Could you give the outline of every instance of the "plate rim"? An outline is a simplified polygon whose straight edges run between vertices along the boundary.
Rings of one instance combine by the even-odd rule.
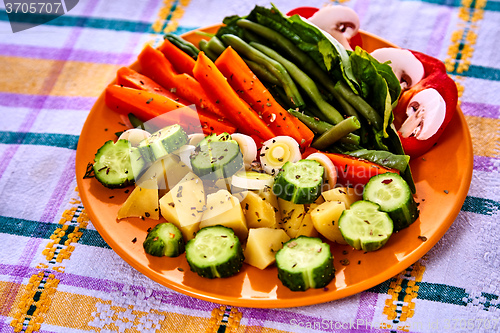
[[[246,298],[230,296],[220,296],[202,292],[191,287],[172,281],[166,284],[160,274],[153,270],[148,274],[144,274],[143,265],[137,262],[126,250],[122,249],[106,231],[101,229],[101,225],[92,223],[95,228],[113,251],[132,267],[152,280],[168,288],[189,296],[206,301],[234,306],[253,308],[287,308],[319,304],[355,295],[367,290],[383,282],[407,268],[427,253],[444,235],[456,219],[466,198],[471,183],[473,168],[473,158],[472,141],[465,117],[459,106],[457,106],[457,111],[454,115],[462,125],[461,129],[467,133],[465,137],[467,150],[466,155],[470,157],[464,172],[462,184],[458,191],[460,200],[456,200],[449,216],[453,217],[447,227],[439,229],[439,233],[434,233],[433,237],[414,249],[406,256],[388,269],[379,273],[352,286],[321,294],[299,294],[303,297],[281,300],[279,298],[273,299]],[[104,100],[104,90],[92,107],[82,129],[78,143],[75,160],[75,169],[78,188],[83,188],[83,178],[80,172],[82,162],[86,165],[87,161],[81,161],[83,147],[80,140],[84,132],[89,131],[91,114],[98,103]],[[91,221],[98,221],[100,217],[91,209],[86,209],[85,204],[89,202],[86,192],[79,191],[81,200]],[[361,30],[361,34],[378,40],[393,47],[397,46],[371,33]],[[210,30],[220,26],[220,23],[207,27],[193,30],[183,35]]]

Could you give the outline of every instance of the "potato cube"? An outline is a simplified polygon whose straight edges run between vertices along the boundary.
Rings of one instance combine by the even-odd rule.
[[[245,262],[260,269],[264,269],[275,262],[275,253],[282,248],[283,244],[291,238],[282,229],[266,228],[253,228],[249,230],[247,244],[244,252]]]
[[[306,213],[305,205],[301,204],[296,204],[286,200],[278,198],[278,203],[280,208],[281,216],[281,226],[291,238],[294,238],[299,228]]]
[[[260,228],[262,227],[279,228],[279,222],[276,218],[276,213],[273,206],[267,201],[256,193],[251,191],[245,191],[243,197],[240,203],[243,210],[248,228]]]
[[[193,231],[197,229],[202,217],[206,200],[202,181],[193,173],[189,172],[185,177],[166,194],[160,198],[159,202],[160,206],[160,211],[162,215],[167,221],[172,223],[178,227],[183,233],[184,239],[191,239]]]
[[[238,199],[226,190],[220,190],[207,196],[206,209],[201,219],[200,228],[215,225],[222,225],[232,229],[241,242],[245,241],[248,235],[248,229],[244,215]]]
[[[329,240],[341,244],[347,244],[343,237],[341,233],[338,225],[339,219],[342,213],[346,209],[344,203],[339,201],[326,201],[325,203],[321,204],[312,210],[310,214],[315,228],[319,233]]]
[[[345,205],[346,209],[350,208],[351,204],[362,199],[362,193],[357,193],[358,190],[356,188],[348,187],[337,187],[327,191],[325,191],[321,194],[326,201],[342,201]]]
[[[120,208],[117,214],[117,218],[120,219],[130,217],[144,217],[159,220],[159,210],[158,187],[156,181],[150,180],[145,182],[138,187],[137,185]]]

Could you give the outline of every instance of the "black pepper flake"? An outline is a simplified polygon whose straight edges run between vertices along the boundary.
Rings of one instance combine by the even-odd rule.
[[[447,194],[450,192],[448,190],[444,190],[444,193]]]
[[[145,215],[148,219],[150,217],[150,213],[149,212],[145,212]]]
[[[146,102],[146,104],[150,104],[153,100],[153,98],[149,98]]]
[[[348,259],[343,259],[339,261],[341,262],[340,263],[344,266],[348,266],[350,263]]]
[[[137,242],[137,238],[135,237],[132,241],[132,243],[136,243]]]
[[[184,272],[184,269],[180,267],[178,267],[177,270],[181,272]]]
[[[427,237],[425,236],[420,235],[419,237],[418,235],[418,239],[419,239],[424,242],[427,241]]]
[[[109,197],[109,199],[113,199],[115,197],[113,195]]]
[[[349,252],[347,250],[343,250],[342,254],[345,255],[347,255]]]

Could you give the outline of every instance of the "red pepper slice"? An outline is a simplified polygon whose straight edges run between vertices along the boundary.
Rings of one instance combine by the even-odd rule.
[[[333,163],[336,169],[338,177],[338,183],[344,186],[350,186],[357,187],[366,185],[370,178],[376,175],[389,172],[400,174],[399,170],[385,167],[370,161],[356,157],[342,154],[322,152],[311,147],[307,147],[301,158],[305,158],[311,154],[317,152],[325,154]]]
[[[444,120],[436,133],[426,140],[419,140],[414,136],[404,137],[399,133],[405,153],[412,158],[419,157],[428,151],[435,145],[455,113],[458,101],[458,93],[456,84],[447,73],[445,66],[440,60],[425,54],[415,51],[410,51],[422,62],[425,72],[424,77],[418,83],[408,90],[402,92],[397,106],[394,110],[394,123],[398,131],[407,117],[406,111],[410,101],[417,93],[425,89],[433,88],[441,95],[446,104],[446,110]]]

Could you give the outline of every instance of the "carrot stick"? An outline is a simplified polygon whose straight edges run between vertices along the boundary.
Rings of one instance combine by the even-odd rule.
[[[159,51],[147,44],[138,57],[141,68],[141,72],[156,82],[176,95],[196,105],[198,109],[202,109],[216,114],[223,118],[223,113],[217,105],[211,101],[202,87],[199,82],[194,79],[191,75],[185,74],[178,74],[169,60]]]
[[[347,186],[351,185],[352,186],[365,185],[371,177],[380,174],[389,172],[398,173],[399,175],[399,170],[395,169],[387,168],[372,162],[352,156],[342,154],[322,152],[310,147],[306,149],[302,155],[303,159],[309,155],[316,152],[320,152],[326,155],[333,163],[335,165],[338,177],[338,183]]]
[[[251,70],[245,62],[240,56],[232,47],[228,47],[222,53],[215,62],[217,67],[227,79],[228,82],[241,98],[245,101],[258,113],[273,132],[277,135],[287,135],[292,137],[304,148],[310,145],[314,137],[314,133],[308,128],[302,124],[302,122],[291,115],[278,103],[264,85]]]
[[[122,67],[117,71],[116,84],[122,86],[156,93],[168,97],[181,103],[186,105],[190,102],[183,100],[179,99],[179,97],[170,91],[164,88],[160,85],[148,77],[139,73],[136,71],[128,67]]]
[[[166,58],[170,61],[175,69],[180,73],[184,73],[188,74],[192,76],[193,74],[193,69],[195,64],[195,60],[190,56],[182,50],[172,43],[166,38],[165,38],[162,44],[157,49],[162,52]]]
[[[265,122],[256,114],[246,102],[241,99],[238,95],[231,87],[224,76],[210,59],[203,53],[203,52],[199,52],[197,60],[193,72],[195,77],[202,86],[209,94],[210,98],[220,106],[227,118],[231,120],[238,128],[240,132],[249,135],[256,135],[264,140],[272,139],[275,135],[269,128]]]
[[[117,85],[111,85],[106,88],[105,97],[105,103],[111,109],[119,113],[126,115],[132,113],[142,121],[149,121],[154,119],[154,127],[162,127],[177,123],[181,125],[187,133],[199,132],[200,126],[205,134],[218,133],[227,132],[231,134],[235,132],[236,128],[233,124],[226,120],[221,119],[218,116],[202,110],[186,110],[172,113],[172,111],[179,110],[187,106],[168,97],[152,92],[134,89]],[[166,113],[170,114],[166,117],[160,117]]]

